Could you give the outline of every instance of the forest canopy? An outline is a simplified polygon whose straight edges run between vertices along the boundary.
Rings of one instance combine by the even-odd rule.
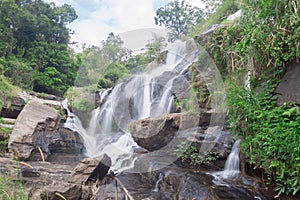
[[[65,26],[77,19],[77,15],[74,9],[69,5],[65,4],[61,6],[57,6],[53,3],[47,3],[42,0],[1,0],[0,5],[0,71],[2,76],[4,75],[10,79],[13,84],[25,89],[32,89],[36,91],[61,95],[73,84],[79,64],[72,56],[72,52],[68,47],[71,31]]]

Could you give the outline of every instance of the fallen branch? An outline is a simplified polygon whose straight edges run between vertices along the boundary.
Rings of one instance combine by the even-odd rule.
[[[18,162],[22,165],[26,166],[32,169],[34,169],[32,168],[34,167],[29,164],[22,161]]]
[[[56,192],[55,194],[60,197],[64,200],[67,200],[64,196]]]
[[[38,149],[39,151],[43,162],[45,162],[45,158],[41,148],[39,146]]]

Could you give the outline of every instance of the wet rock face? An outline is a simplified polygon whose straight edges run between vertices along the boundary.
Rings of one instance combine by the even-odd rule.
[[[240,186],[235,187],[235,186],[230,187],[224,186],[218,186],[213,183],[213,176],[203,172],[195,172],[173,166],[174,167],[167,167],[159,171],[154,171],[142,174],[122,174],[119,178],[127,189],[134,199],[152,200],[163,199],[170,199],[185,200],[189,199],[206,200],[212,200],[237,199],[250,200],[255,199],[252,191]]]
[[[300,78],[299,80],[300,74],[300,63],[298,63],[294,62],[287,67],[287,71],[275,91],[278,95],[277,103],[278,105],[282,105],[287,102],[295,103],[299,105],[300,105]]]

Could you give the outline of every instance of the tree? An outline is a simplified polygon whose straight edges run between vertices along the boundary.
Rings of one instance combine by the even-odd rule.
[[[61,6],[57,6],[53,3],[47,3],[42,0],[0,0],[0,60],[4,60],[2,66],[4,75],[10,78],[14,84],[24,88],[42,92],[47,92],[61,95],[68,87],[72,85],[76,76],[76,72],[78,68],[78,62],[72,57],[72,53],[68,46],[71,32],[66,26],[77,18],[75,10],[69,5],[65,4]]]
[[[199,22],[203,15],[203,11],[200,8],[196,7],[192,7],[192,6],[185,3],[185,0],[180,1],[176,0],[175,1],[168,3],[166,7],[161,7],[156,11],[155,24],[160,26],[164,25],[166,28],[170,30],[169,36],[169,40],[172,41],[179,38],[183,33],[183,35],[187,35],[190,27],[194,24],[198,22]]]
[[[118,34],[115,36],[111,31],[108,36],[106,40],[101,42],[102,44],[102,50],[101,50],[104,57],[106,59],[109,61],[113,61],[122,60],[126,54],[127,51],[126,48],[122,47],[124,43]]]

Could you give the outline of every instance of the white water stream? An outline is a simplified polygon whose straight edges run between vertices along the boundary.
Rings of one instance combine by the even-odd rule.
[[[174,79],[178,78],[191,64],[193,60],[189,61],[186,57],[186,42],[177,41],[169,47],[166,62],[146,73],[134,76],[116,86],[111,90],[103,91],[99,94],[100,98],[101,106],[92,111],[89,125],[87,129],[84,129],[79,118],[70,111],[67,106],[67,100],[62,102],[63,107],[67,110],[68,116],[65,126],[79,133],[86,149],[86,155],[90,157],[96,157],[106,153],[112,160],[112,170],[115,172],[120,172],[133,167],[135,159],[132,156],[137,145],[133,140],[128,130],[129,123],[135,120],[142,119],[154,116],[159,116],[165,113],[171,112],[174,102],[174,97],[172,91],[173,83]],[[169,71],[172,76],[164,85],[158,82],[156,78]]]

